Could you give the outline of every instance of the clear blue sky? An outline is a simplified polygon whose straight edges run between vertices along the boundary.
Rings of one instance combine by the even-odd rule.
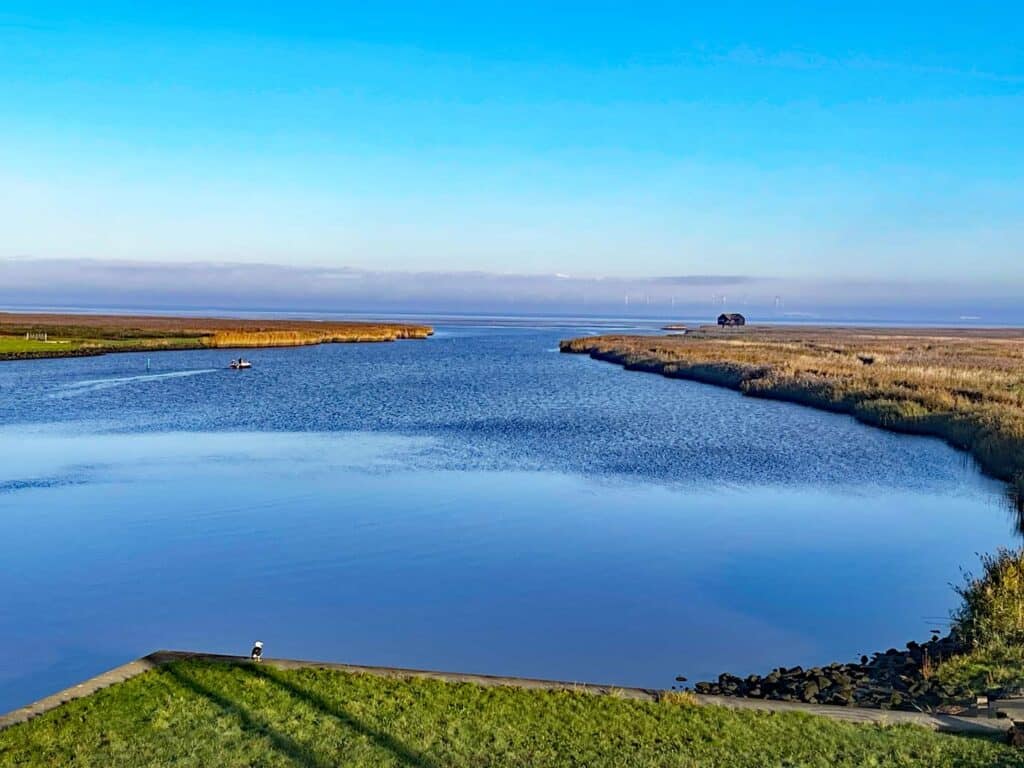
[[[934,279],[1024,283],[1024,11],[1018,3],[708,3],[507,3],[203,3],[15,2],[0,5],[0,256],[137,259],[156,261],[258,261],[304,266],[611,275],[737,274],[763,277],[883,280]]]

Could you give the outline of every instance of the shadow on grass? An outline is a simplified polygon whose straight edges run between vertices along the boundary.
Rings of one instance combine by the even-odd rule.
[[[440,768],[433,761],[412,749],[399,740],[385,733],[373,729],[365,723],[342,708],[319,695],[284,679],[259,666],[251,665],[242,668],[246,673],[273,683],[288,693],[336,720],[346,727],[368,737],[378,746],[388,750],[401,761],[415,768]]]
[[[223,694],[199,682],[176,664],[171,664],[166,669],[171,676],[194,693],[211,701],[227,714],[237,718],[244,730],[268,738],[276,749],[302,768],[331,768],[336,764],[317,755],[313,750],[270,726],[266,720],[253,714],[245,707]],[[376,745],[390,752],[400,761],[411,768],[439,768],[435,763],[410,748],[394,737],[373,729],[359,719],[315,693],[306,690],[253,665],[249,665],[236,668],[250,675],[264,680],[277,686],[290,696],[316,709],[340,723],[343,727],[367,737]]]

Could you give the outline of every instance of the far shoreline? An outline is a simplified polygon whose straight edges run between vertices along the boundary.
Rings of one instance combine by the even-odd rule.
[[[868,425],[899,433],[940,438],[954,448],[969,453],[984,474],[1008,483],[1024,501],[1024,406],[1019,395],[1013,402],[1014,391],[1024,386],[1024,373],[1018,363],[1024,328],[1006,328],[750,325],[732,330],[703,325],[681,332],[647,335],[613,334],[561,340],[559,349],[638,371],[723,387],[747,396],[778,400],[850,416]],[[1005,385],[1010,397],[996,389]]]
[[[303,346],[330,343],[375,343],[411,339],[425,339],[434,334],[431,325],[358,321],[334,321],[157,315],[137,315],[54,313],[24,313],[2,312],[0,316],[0,361],[94,356],[122,352],[150,352],[207,349],[237,349]]]

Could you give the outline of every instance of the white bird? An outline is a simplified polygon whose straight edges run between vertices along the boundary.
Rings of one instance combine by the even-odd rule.
[[[263,647],[264,645],[262,641],[256,641],[252,649],[251,654],[251,659],[257,662],[261,661],[263,652]]]

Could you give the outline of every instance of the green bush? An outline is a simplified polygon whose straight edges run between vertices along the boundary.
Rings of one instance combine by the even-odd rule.
[[[1012,550],[1003,548],[990,555],[981,555],[982,573],[977,577],[967,574],[965,584],[956,589],[964,603],[954,616],[956,632],[972,649],[992,645],[1010,645],[1024,643],[1024,549]]]
[[[937,675],[941,682],[947,686],[969,690],[977,694],[988,692],[994,689],[1000,689],[1012,691],[1024,690],[1024,645],[1017,644],[1007,645],[993,643],[963,655],[955,656],[942,662],[937,669]]]

